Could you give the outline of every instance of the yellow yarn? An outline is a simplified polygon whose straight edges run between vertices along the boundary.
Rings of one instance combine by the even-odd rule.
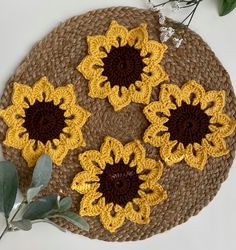
[[[85,145],[81,129],[88,118],[90,114],[78,105],[76,103],[76,97],[73,89],[73,85],[69,84],[63,87],[54,88],[47,78],[43,77],[31,87],[30,86],[18,83],[14,83],[12,101],[12,105],[3,110],[0,110],[0,117],[2,117],[9,128],[7,131],[4,144],[20,150],[22,150],[22,155],[30,167],[34,166],[41,154],[46,153],[50,155],[55,164],[60,165],[70,149],[73,149]],[[63,130],[64,133],[60,133],[60,139],[55,139],[44,144],[40,141],[37,141],[33,139],[29,139],[29,133],[23,125],[26,110],[37,101],[42,102],[49,102],[53,101],[53,105],[59,105],[60,109],[64,110],[65,122],[67,126]],[[71,135],[69,137],[65,136],[64,132]],[[74,119],[71,119],[72,115]]]
[[[160,157],[169,165],[185,160],[189,166],[202,170],[206,163],[208,156],[219,157],[229,153],[224,139],[235,131],[236,122],[223,113],[223,108],[225,104],[225,92],[213,90],[211,91],[205,91],[201,85],[194,81],[189,81],[180,88],[176,85],[172,84],[162,84],[159,96],[159,101],[153,102],[144,108],[144,114],[151,124],[145,132],[144,137],[144,141],[156,147],[160,147]],[[170,111],[182,106],[183,102],[194,105],[200,104],[201,109],[210,117],[210,121],[209,130],[212,132],[208,134],[202,140],[201,144],[196,143],[192,144],[188,144],[186,149],[183,144],[176,141],[171,141],[168,129],[165,125],[171,115]],[[194,96],[193,102],[189,99]],[[164,118],[160,113],[164,114]]]
[[[101,222],[105,228],[111,232],[115,232],[118,228],[122,226],[126,219],[139,224],[147,224],[150,220],[150,206],[156,205],[167,198],[167,194],[162,187],[157,182],[160,178],[162,174],[162,170],[163,166],[161,162],[145,157],[145,150],[139,141],[133,141],[123,146],[119,141],[111,137],[106,137],[105,141],[101,147],[100,151],[90,150],[79,155],[79,160],[84,171],[77,174],[72,183],[71,188],[84,195],[80,204],[80,212],[81,216],[100,216]],[[119,162],[121,160],[131,168],[136,167],[136,173],[143,182],[139,187],[139,198],[135,198],[123,207],[112,202],[108,203],[102,193],[98,191],[100,179],[98,175],[102,174],[108,164],[112,165]],[[134,204],[140,209],[134,209]]]
[[[147,24],[141,24],[140,26],[129,31],[123,26],[118,24],[116,21],[112,21],[110,26],[105,35],[90,36],[87,38],[88,48],[88,55],[85,57],[77,68],[89,82],[89,95],[90,97],[103,99],[107,98],[116,111],[120,110],[132,102],[147,104],[150,102],[150,98],[153,87],[157,86],[161,82],[168,79],[167,75],[159,64],[162,59],[167,46],[156,41],[152,40],[148,40]],[[111,50],[112,46],[117,48],[125,46],[128,45],[133,48],[140,50],[140,56],[143,57],[143,62],[146,64],[141,75],[141,81],[132,82],[128,88],[124,86],[121,87],[117,85],[111,87],[108,77],[102,75],[104,65],[102,59],[108,56],[108,55]]]

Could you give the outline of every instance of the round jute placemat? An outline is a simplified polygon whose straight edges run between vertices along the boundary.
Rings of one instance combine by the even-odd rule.
[[[52,180],[45,193],[58,193],[73,197],[73,210],[78,213],[78,209],[81,198],[79,193],[71,190],[70,186],[74,177],[81,169],[78,159],[78,154],[90,149],[99,150],[105,136],[109,135],[119,140],[124,144],[135,139],[142,140],[143,133],[149,124],[142,112],[144,105],[132,103],[117,113],[107,100],[93,99],[88,96],[88,81],[75,69],[87,54],[87,47],[86,36],[91,35],[97,35],[105,33],[113,19],[130,29],[138,26],[143,22],[147,23],[148,30],[150,39],[159,40],[158,14],[148,10],[126,7],[119,7],[92,11],[80,16],[76,16],[61,24],[45,38],[35,45],[8,82],[3,94],[0,108],[6,108],[11,102],[13,82],[17,82],[32,85],[43,76],[47,76],[50,82],[57,86],[72,83],[77,96],[77,103],[90,112],[91,116],[86,123],[82,130],[87,146],[69,152],[62,165],[54,168]],[[92,238],[96,238],[107,241],[123,241],[140,240],[165,231],[188,220],[191,216],[195,215],[213,199],[220,187],[222,182],[226,179],[233,161],[236,142],[235,133],[225,139],[229,152],[226,156],[215,158],[209,157],[206,165],[203,171],[199,171],[188,166],[183,162],[172,167],[164,166],[164,173],[159,182],[168,193],[168,199],[157,206],[151,208],[151,220],[149,225],[139,225],[128,221],[114,233],[110,233],[103,228],[98,217],[87,218],[91,228],[89,233],[80,230],[64,220],[56,220],[58,224],[69,231]],[[236,100],[228,74],[206,43],[197,34],[186,28],[178,34],[184,39],[181,47],[177,49],[170,43],[161,64],[169,76],[171,83],[175,83],[180,86],[189,80],[193,79],[200,83],[207,90],[226,90],[226,104],[224,110],[232,119],[236,119]],[[30,183],[32,171],[27,165],[19,150],[2,145],[4,158],[10,160],[17,166],[19,172],[21,189],[24,190]],[[148,157],[159,159],[158,150],[151,146],[143,143],[146,149]],[[0,119],[0,136],[1,144],[5,137],[8,126]],[[152,93],[152,100],[157,100],[160,87],[155,87]]]

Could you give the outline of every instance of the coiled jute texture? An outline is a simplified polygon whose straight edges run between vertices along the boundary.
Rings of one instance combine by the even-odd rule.
[[[87,47],[86,36],[91,35],[97,35],[105,33],[113,19],[130,29],[138,26],[143,22],[147,23],[150,39],[159,40],[158,14],[147,10],[125,7],[118,7],[98,10],[79,16],[74,17],[61,24],[45,38],[35,45],[8,82],[3,94],[0,108],[4,108],[11,104],[13,81],[31,85],[43,76],[47,76],[50,82],[57,86],[73,83],[77,98],[78,104],[90,112],[91,116],[82,130],[87,146],[69,152],[61,167],[54,167],[52,180],[44,193],[56,193],[73,197],[73,211],[78,212],[81,198],[80,194],[70,189],[73,178],[81,169],[78,159],[78,154],[90,149],[99,150],[100,146],[107,135],[114,137],[124,143],[137,139],[142,140],[143,133],[149,124],[142,112],[144,105],[133,103],[116,113],[107,100],[93,99],[88,96],[88,81],[75,69],[87,53]],[[98,217],[87,218],[91,228],[89,233],[80,230],[64,220],[56,220],[58,224],[71,232],[81,234],[91,238],[96,238],[108,241],[123,241],[140,240],[165,231],[184,222],[197,213],[213,199],[220,187],[222,182],[226,179],[233,161],[236,142],[235,133],[225,139],[230,153],[222,157],[216,158],[210,157],[203,171],[199,171],[188,166],[182,162],[171,167],[164,166],[164,173],[159,182],[168,193],[168,199],[151,210],[151,223],[146,225],[138,225],[128,221],[116,232],[112,234],[103,228]],[[178,33],[184,39],[180,48],[176,49],[171,43],[167,43],[168,49],[161,63],[170,78],[170,82],[180,86],[189,80],[195,80],[203,85],[206,90],[226,90],[226,104],[224,110],[232,119],[236,119],[236,100],[228,74],[209,47],[197,34],[186,28]],[[14,163],[17,167],[19,172],[21,189],[24,190],[30,183],[32,169],[28,168],[19,151],[2,144],[4,157]],[[158,150],[151,146],[143,143],[147,151],[148,157],[159,159]],[[6,134],[7,127],[1,119],[0,124],[0,139],[2,143]],[[155,87],[152,93],[152,100],[157,100],[160,87]]]

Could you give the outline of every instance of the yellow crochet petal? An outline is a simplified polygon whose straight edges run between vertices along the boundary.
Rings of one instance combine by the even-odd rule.
[[[200,170],[202,170],[207,160],[208,154],[215,157],[225,155],[228,151],[225,142],[223,138],[230,135],[234,132],[236,126],[236,122],[222,112],[225,104],[225,91],[218,91],[214,90],[206,92],[202,86],[195,81],[189,81],[180,88],[176,85],[172,84],[162,84],[160,88],[159,101],[151,103],[145,107],[143,112],[151,124],[145,132],[144,135],[144,141],[156,147],[160,148],[160,157],[169,165],[185,160],[187,164]],[[211,133],[204,135],[207,138],[202,140],[202,146],[198,143],[190,143],[184,148],[183,143],[176,141],[171,141],[170,132],[167,124],[172,114],[171,109],[175,110],[182,106],[183,103],[190,105],[200,105],[201,110],[210,117],[209,126]]]
[[[26,85],[14,83],[12,101],[14,104],[1,111],[0,109],[0,115],[4,120],[9,128],[6,135],[5,143],[15,148],[22,150],[22,155],[31,166],[33,166],[40,155],[45,152],[49,154],[55,164],[59,165],[63,160],[69,150],[85,145],[82,134],[80,129],[85,123],[90,114],[90,113],[85,110],[78,105],[76,105],[76,97],[71,84],[61,87],[54,88],[53,86],[46,77],[43,77],[34,84],[32,88]],[[26,115],[31,115],[24,111],[34,105],[37,100],[43,104],[45,102],[53,102],[53,104],[62,110],[65,110],[64,115],[67,126],[59,136],[61,140],[53,138],[48,139],[47,143],[42,144],[38,138],[38,142],[28,138],[32,138],[31,131],[27,131],[27,128],[23,126],[26,119]]]
[[[53,100],[54,91],[54,87],[53,86],[48,80],[46,77],[42,77],[41,79],[34,84],[33,88],[33,92],[34,98],[41,102],[44,100],[47,102],[49,102]],[[45,99],[44,97],[45,95]]]
[[[45,146],[39,141],[36,143],[35,140],[29,140],[27,144],[28,145],[25,145],[22,151],[22,155],[24,159],[25,159],[28,164],[29,167],[34,167],[38,159],[45,151]],[[35,149],[35,143],[36,145],[37,143],[37,147]]]
[[[148,84],[144,82],[138,81],[136,81],[135,84],[130,85],[129,89],[131,96],[132,103],[133,102],[147,104],[150,102],[151,95],[152,91],[152,87]]]
[[[194,96],[194,98],[192,102],[192,105],[197,105],[197,104],[202,102],[203,99],[204,101],[205,95],[205,91],[203,87],[195,81],[190,81],[188,82],[182,86],[182,94],[183,102],[184,100],[187,104],[191,104],[191,96]]]
[[[89,150],[79,155],[79,160],[81,165],[84,170],[91,172],[95,174],[100,174],[104,171],[101,170],[104,169],[106,165],[106,163],[102,156],[100,152],[93,150]]]
[[[108,204],[107,204],[101,212],[100,216],[101,220],[101,222],[106,229],[112,233],[116,231],[118,228],[122,226],[125,220],[125,213],[123,208],[117,205],[114,206],[112,203]],[[111,216],[111,212],[113,208],[114,207],[114,210],[115,214]]]
[[[124,107],[128,105],[131,101],[131,99],[130,92],[125,87],[121,87],[121,90],[118,86],[114,86],[111,91],[109,96],[108,97],[109,101],[114,108],[115,111],[119,111],[120,110]]]
[[[109,82],[108,81],[106,76],[99,75],[91,80],[90,79],[89,86],[89,95],[90,97],[103,99],[110,95],[111,90],[111,87]]]
[[[143,180],[144,181],[154,180],[158,181],[161,178],[163,170],[163,163],[162,165],[161,161],[157,161],[153,159],[149,158],[146,158],[143,162],[142,167],[143,165],[142,171],[140,171],[139,179]],[[143,170],[149,171],[150,172],[141,174]]]
[[[70,119],[66,119],[65,123],[72,128],[76,127],[75,126],[79,128],[82,128],[91,114],[90,113],[79,106],[78,105],[74,105],[69,107],[67,107],[69,108],[65,111],[64,116]]]
[[[85,152],[79,156],[82,167],[85,171],[78,173],[74,179],[71,188],[84,195],[80,204],[80,214],[83,216],[95,216],[99,215],[102,224],[106,229],[112,233],[122,226],[126,218],[129,220],[139,224],[147,224],[150,220],[150,206],[156,205],[167,197],[166,193],[163,189],[157,182],[161,178],[163,165],[160,161],[156,161],[145,157],[145,150],[139,141],[134,141],[129,143],[124,146],[117,140],[111,137],[106,137],[100,151],[90,150]],[[143,181],[138,191],[140,198],[134,198],[122,206],[118,205],[116,201],[109,200],[109,193],[104,192],[99,189],[100,185],[101,177],[97,175],[106,173],[105,171],[110,170],[110,165],[119,164],[120,161],[126,165],[126,169],[136,167],[136,173],[138,178]],[[111,185],[111,192],[113,187]],[[119,177],[119,171],[117,173]]]
[[[205,97],[203,101],[202,99],[201,107],[202,109],[206,109],[205,112],[207,115],[212,116],[213,116],[217,113],[222,112],[223,108],[225,104],[225,91],[216,91],[212,90],[214,91],[208,91],[205,95]],[[208,109],[207,106],[208,104],[212,104],[213,102],[213,106],[210,106]]]
[[[141,49],[148,40],[147,24],[141,24],[140,26],[129,31],[127,41],[128,39],[128,42],[129,46],[133,47],[133,46],[137,49]]]
[[[101,59],[97,57],[92,55],[88,55],[83,59],[77,68],[78,72],[79,70],[87,80],[93,79],[95,77],[102,74],[103,70],[101,67],[104,65]]]
[[[168,128],[164,125],[168,120],[168,118],[166,117],[160,117],[155,114],[157,113],[154,113],[148,112],[148,120],[154,121],[156,121],[152,123],[156,124],[151,127],[153,128],[150,128],[150,130],[154,129],[156,130],[152,132],[155,133],[156,131],[156,134],[160,132],[167,131],[168,131]],[[149,128],[147,129],[149,130]]]
[[[126,27],[119,25],[114,19],[110,25],[110,26],[105,35],[87,36],[88,51],[88,55],[85,57],[77,68],[89,82],[89,96],[93,98],[98,98],[103,99],[108,98],[109,102],[113,106],[115,111],[118,111],[130,104],[132,102],[147,104],[150,102],[150,98],[153,87],[157,86],[161,82],[169,78],[161,66],[158,64],[162,58],[167,46],[152,40],[148,40],[147,24],[141,24],[140,26],[129,31]],[[128,83],[128,87],[124,82],[124,86],[115,85],[113,81],[103,74],[106,64],[104,58],[108,57],[112,47],[119,48],[123,47],[126,46],[137,50],[141,58],[146,66],[142,69],[141,80],[137,78]]]
[[[73,89],[73,85],[72,84],[68,84],[68,85],[61,87],[57,87],[54,92],[53,97],[53,101],[55,105],[59,105],[60,103],[60,108],[65,110],[73,105],[75,105],[76,101],[76,97]]]
[[[30,86],[25,85],[18,83],[14,83],[13,91],[12,102],[15,106],[16,104],[19,108],[19,106],[23,108],[28,108],[29,106],[27,102],[28,101],[31,105],[34,104],[35,100],[32,89]]]
[[[148,224],[150,221],[150,207],[146,202],[146,200],[145,200],[137,198],[133,200],[133,203],[139,208],[138,211],[136,210],[131,202],[127,203],[126,207],[125,208],[126,218],[131,221],[138,224]]]
[[[17,149],[23,149],[28,142],[29,138],[29,136],[27,132],[26,134],[26,130],[24,127],[15,125],[17,126],[15,126],[11,127],[7,130],[6,137],[4,141],[4,144],[8,146],[13,147]]]
[[[147,82],[153,87],[157,86],[160,83],[164,81],[169,79],[168,75],[166,73],[160,65],[156,64],[149,64],[143,68],[143,72],[141,76],[142,80],[142,81]]]
[[[204,146],[206,152],[210,155],[216,157],[220,157],[227,154],[228,152],[227,146],[223,138],[214,133],[206,136],[206,139],[203,139],[202,145]]]
[[[168,102],[167,104],[163,102],[157,101],[158,102],[153,102],[148,105],[144,108],[143,112],[150,123],[158,123],[159,125],[163,125],[164,121],[166,122],[168,119],[169,118],[161,117],[159,115],[159,113],[162,113],[167,116],[170,116],[170,111],[171,107],[173,109],[177,108],[175,107],[177,106],[173,104]]]
[[[57,165],[61,165],[63,160],[67,154],[69,149],[68,148],[65,144],[60,142],[58,139],[54,139],[53,141],[54,147],[50,141],[47,142],[45,152],[49,154],[52,159],[53,162]]]
[[[22,118],[20,118],[25,116],[25,112],[23,108],[19,108],[19,107],[15,105],[12,105],[3,110],[0,110],[0,117],[2,117],[7,125],[8,127],[15,126],[19,126],[23,124],[24,123],[24,119]],[[16,117],[19,116],[21,116],[20,117]]]
[[[140,185],[141,190],[139,190],[139,194],[143,201],[142,202],[149,205],[150,206],[158,205],[160,202],[166,199],[167,199],[167,195],[166,191],[162,188],[163,187],[154,181],[148,181]],[[144,190],[148,190],[148,192],[142,191]]]
[[[162,44],[158,42],[153,40],[150,40],[146,42],[141,49],[141,56],[146,58],[143,59],[143,62],[147,65],[155,63],[160,63],[164,55],[164,54],[168,47],[164,44]],[[147,57],[146,56],[148,55],[151,55]]]
[[[128,34],[129,33],[127,29],[123,26],[118,24],[115,20],[113,20],[107,32],[106,33],[106,37],[111,45],[115,47],[124,46],[127,44]]]
[[[220,113],[222,114],[217,114],[210,119],[210,121],[211,125],[209,127],[211,131],[215,133],[220,135],[222,137],[226,137],[230,135],[234,132],[236,125],[236,121],[234,120],[233,120],[225,114]]]
[[[162,159],[166,162],[166,164],[170,166],[183,160],[184,158],[184,153],[185,153],[183,144],[181,143],[178,144],[176,149],[174,149],[174,148],[177,143],[177,141],[170,141],[170,135],[171,134],[167,133],[163,135],[163,137],[162,144],[160,150],[160,155]]]
[[[87,171],[83,171],[79,173],[78,173],[73,180],[71,187],[71,189],[76,191],[80,193],[81,194],[85,194],[91,191],[96,191],[99,186],[99,177],[97,176],[93,173]]]
[[[82,146],[86,146],[83,136],[83,135],[80,128],[78,127],[67,127],[63,129],[63,132],[67,134],[61,134],[60,137],[60,141],[63,142],[68,149],[74,149]]]
[[[162,105],[169,109],[175,109],[178,107],[176,106],[181,106],[182,100],[182,95],[181,90],[177,85],[171,84],[162,84],[161,86],[160,95],[159,93],[160,99],[160,103],[161,101]],[[170,115],[170,114],[171,113],[167,114]]]
[[[111,43],[110,45],[106,37],[102,35],[99,35],[95,36],[88,36],[87,39],[89,55],[90,54],[100,58],[103,58],[107,56],[107,53],[105,52],[110,52],[111,48]]]
[[[139,171],[138,164],[139,162],[144,160],[145,158],[145,150],[141,144],[140,141],[136,140],[129,143],[124,146],[123,155],[123,160],[125,164],[129,164],[131,168],[132,167],[137,166],[137,171],[141,172],[142,170]],[[132,159],[131,161],[129,160]]]
[[[151,124],[146,130],[144,133],[143,139],[145,143],[149,143],[154,146],[156,147],[160,147],[162,144],[162,142],[164,134],[162,134],[163,131],[167,131],[167,128],[165,126],[161,126],[153,124]]]
[[[102,144],[100,152],[101,152],[102,157],[107,163],[111,164],[118,163],[121,159],[123,155],[123,147],[122,143],[121,143],[117,140],[113,138],[108,136],[109,137],[106,137],[103,144]],[[114,158],[113,160],[113,156],[114,154]]]
[[[91,190],[91,191],[85,194],[82,199],[80,203],[80,215],[83,216],[95,216],[99,215],[103,210],[104,212],[105,203],[105,199],[100,197],[102,196],[102,194],[93,190]]]
[[[189,144],[186,149],[185,158],[186,163],[190,166],[196,168],[200,170],[204,170],[203,169],[206,163],[207,159],[207,153],[204,147],[203,147],[198,144],[194,144],[194,146],[191,144]],[[195,150],[195,154],[194,152]]]

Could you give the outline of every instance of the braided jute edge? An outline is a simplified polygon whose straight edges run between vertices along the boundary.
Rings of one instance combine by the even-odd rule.
[[[169,200],[152,209],[150,225],[141,226],[126,222],[124,226],[114,234],[107,232],[101,225],[98,218],[87,218],[92,230],[88,233],[84,232],[63,220],[56,221],[59,225],[68,230],[88,237],[110,241],[127,241],[144,239],[165,231],[188,220],[191,216],[195,215],[214,198],[222,183],[227,177],[235,155],[236,137],[235,133],[226,139],[230,154],[220,158],[210,158],[203,172],[199,172],[189,168],[184,162],[170,168],[165,167],[161,183],[169,194]],[[45,38],[36,44],[28,55],[22,62],[14,74],[7,83],[1,101],[0,108],[4,108],[11,103],[12,88],[14,80],[32,85],[43,73],[49,76],[51,82],[57,86],[67,83],[72,80],[78,93],[80,104],[93,113],[101,113],[102,109],[98,109],[100,104],[109,113],[105,116],[109,121],[110,107],[106,100],[94,100],[87,98],[87,82],[74,68],[72,76],[69,75],[70,71],[66,68],[68,61],[57,71],[53,69],[46,70],[47,66],[54,63],[49,62],[43,56],[48,45],[53,46],[49,49],[57,55],[59,46],[60,38],[71,39],[75,43],[68,47],[72,50],[77,46],[73,55],[78,52],[78,59],[68,58],[74,62],[70,65],[76,66],[87,53],[86,34],[103,34],[112,18],[129,28],[134,27],[143,22],[147,22],[151,39],[158,40],[158,30],[157,13],[146,10],[129,7],[114,7],[92,11],[82,15],[73,17],[56,28]],[[165,58],[161,63],[170,76],[172,82],[180,85],[190,78],[200,81],[208,89],[225,89],[227,97],[225,111],[232,118],[236,119],[236,100],[228,74],[207,44],[195,33],[187,28],[178,33],[185,39],[182,46],[177,50],[168,44],[169,48]],[[89,149],[98,149],[103,140],[102,136],[95,134],[94,141],[90,138],[94,136],[92,129],[96,129],[93,124],[87,123],[83,133],[87,132],[88,147],[70,152],[60,168],[55,168],[52,179],[46,193],[54,193],[63,188],[66,195],[71,195],[75,204],[72,209],[77,212],[76,205],[81,197],[76,193],[71,191],[69,187],[65,187],[65,182],[69,185],[75,173],[81,170],[77,158],[78,154]],[[21,188],[23,191],[28,184],[32,170],[28,169],[19,151],[3,145],[3,154],[5,158],[12,161],[17,166],[21,180]],[[131,104],[127,111],[135,113],[120,113],[128,120],[135,117],[130,115],[138,115],[144,106]],[[7,128],[4,122],[0,119],[0,140],[2,145]],[[127,128],[131,135],[117,135],[121,141],[127,142],[127,138],[136,139],[137,135]],[[145,144],[149,157],[156,157],[156,150]],[[190,52],[200,55],[199,63],[196,63]],[[152,100],[156,100],[159,89],[158,87],[153,91]],[[117,123],[125,123],[123,118],[117,118]],[[143,119],[142,126],[146,127],[148,123]],[[207,81],[207,77],[216,79],[212,82]],[[201,58],[205,59],[202,66],[200,63]],[[186,69],[186,76],[183,70],[180,74],[180,69]],[[82,94],[76,88],[84,90]],[[193,66],[188,68],[189,61]],[[105,117],[101,114],[100,121]],[[212,72],[207,72],[209,66]],[[74,30],[70,27],[79,29],[79,31]],[[135,122],[140,124],[137,117]],[[81,40],[76,40],[79,35]],[[201,72],[201,67],[206,67]],[[186,52],[186,60],[183,59]],[[65,72],[61,72],[64,66]],[[93,107],[98,105],[97,110]],[[196,73],[192,72],[193,67]],[[63,55],[63,60],[67,57]],[[55,38],[56,42],[52,44]],[[35,64],[40,62],[40,65]]]

